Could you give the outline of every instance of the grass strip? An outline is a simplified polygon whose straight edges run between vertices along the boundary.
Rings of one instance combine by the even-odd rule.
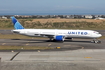
[[[32,20],[28,19],[30,20],[26,19],[18,19],[21,24],[26,28],[30,28],[43,29],[43,28],[48,29],[86,29],[90,30],[88,29],[97,30],[105,30],[105,20],[101,20],[87,19],[30,19]],[[0,19],[0,29],[14,29],[13,26],[13,25],[10,19]]]
[[[49,47],[44,47],[32,46],[0,46],[0,50],[42,50],[49,49],[53,49],[55,48]]]

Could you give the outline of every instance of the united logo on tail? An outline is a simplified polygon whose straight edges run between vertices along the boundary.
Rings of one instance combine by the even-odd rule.
[[[12,21],[14,25],[14,28],[17,29],[24,29],[24,27],[17,21],[15,17],[11,17]]]

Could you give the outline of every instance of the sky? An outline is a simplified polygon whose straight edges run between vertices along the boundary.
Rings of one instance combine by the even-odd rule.
[[[19,13],[105,13],[105,0],[0,0],[0,14],[4,14],[3,13],[7,14],[12,13],[10,14],[14,13],[18,14]]]

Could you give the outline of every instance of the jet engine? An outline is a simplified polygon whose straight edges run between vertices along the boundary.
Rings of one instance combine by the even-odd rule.
[[[64,36],[60,35],[59,36],[55,36],[54,39],[57,41],[64,41]]]

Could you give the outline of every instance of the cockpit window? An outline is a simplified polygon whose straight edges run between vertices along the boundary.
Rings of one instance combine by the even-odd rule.
[[[94,32],[95,34],[99,34],[99,32],[95,31]]]

